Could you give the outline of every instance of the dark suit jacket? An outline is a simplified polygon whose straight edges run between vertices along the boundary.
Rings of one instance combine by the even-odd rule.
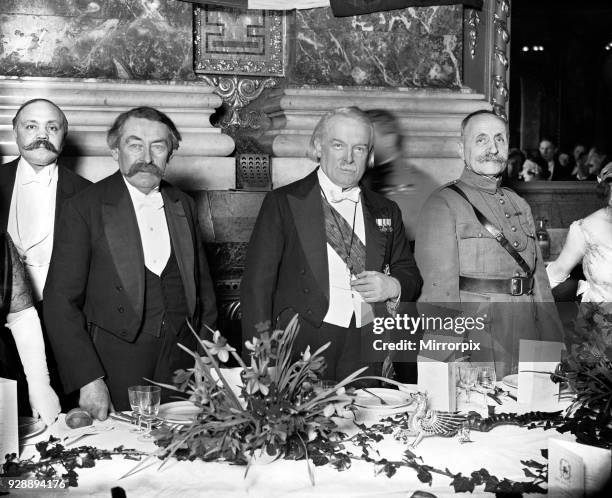
[[[58,164],[58,180],[56,196],[55,219],[57,221],[60,215],[63,202],[92,183],[68,169]],[[19,158],[11,162],[0,166],[0,229],[6,230],[8,222],[11,201]],[[57,225],[56,223],[54,233],[57,234]]]
[[[59,364],[59,368],[66,392],[75,390],[95,379],[105,375],[105,370],[96,353],[89,331],[95,328],[129,342],[135,340],[143,319],[145,280],[144,257],[135,212],[121,173],[117,172],[67,201],[59,220],[51,264],[44,292],[44,311],[46,327]],[[216,319],[216,308],[213,286],[199,233],[194,203],[190,197],[163,181],[160,187],[172,246],[179,267],[191,322],[197,330],[202,323],[213,325]]]
[[[244,273],[241,285],[242,326],[243,337],[251,337],[256,330],[256,324],[267,321],[274,325],[279,314],[289,308],[316,327],[320,326],[329,306],[329,282],[325,228],[319,183],[316,171],[303,179],[268,193],[261,207],[248,248]],[[400,211],[396,204],[380,195],[363,188],[362,193],[366,242],[366,270],[383,271],[385,265],[389,264],[391,274],[401,282],[403,301],[414,301],[418,295],[422,282],[405,234]],[[391,218],[394,231],[386,233],[381,232],[376,225],[376,218]]]
[[[554,167],[552,176],[551,181],[565,181],[572,180],[571,174],[572,168],[571,166],[563,167],[559,162],[557,157],[555,155],[554,160]],[[540,155],[533,161],[542,167],[545,174],[545,179],[547,179],[550,174],[549,166],[547,162]]]

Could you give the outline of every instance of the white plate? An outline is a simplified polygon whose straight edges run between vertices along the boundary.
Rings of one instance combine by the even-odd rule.
[[[518,374],[512,374],[505,376],[502,380],[502,382],[507,386],[513,388],[518,388]]]
[[[367,388],[367,390],[360,389],[355,392],[355,405],[360,408],[367,409],[374,409],[378,411],[383,410],[392,410],[405,405],[410,402],[410,396],[407,394],[398,390],[385,388]],[[387,404],[383,404],[379,398],[382,398]]]
[[[162,404],[159,409],[158,417],[163,419],[167,422],[175,424],[187,424],[192,423],[196,416],[200,413],[200,409],[190,401],[179,401]]]
[[[35,436],[40,434],[45,431],[46,425],[42,419],[35,419],[32,417],[19,417],[18,422],[18,431],[20,440],[24,440]]]

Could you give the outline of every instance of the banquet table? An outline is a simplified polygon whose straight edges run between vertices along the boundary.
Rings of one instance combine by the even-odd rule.
[[[315,485],[311,486],[306,461],[279,460],[265,464],[252,464],[245,476],[246,467],[221,462],[183,461],[171,460],[160,469],[160,459],[150,460],[145,468],[126,478],[119,479],[139,463],[115,455],[111,460],[98,460],[93,468],[76,469],[79,475],[79,486],[65,491],[33,491],[21,490],[15,494],[19,496],[111,496],[110,488],[121,487],[128,497],[257,497],[346,497],[411,496],[415,490],[427,491],[439,497],[455,495],[448,477],[434,473],[432,486],[419,482],[415,470],[402,466],[390,479],[383,473],[376,474],[375,464],[353,459],[350,469],[340,472],[328,465],[313,468]],[[507,425],[497,427],[486,433],[471,431],[471,443],[460,443],[458,438],[427,437],[412,451],[428,465],[469,476],[473,471],[485,468],[500,479],[506,478],[518,481],[527,481],[520,461],[532,459],[546,464],[540,449],[547,449],[549,437],[574,441],[573,435],[559,433],[555,430],[531,429]],[[86,445],[111,450],[119,446],[149,452],[155,451],[154,443],[138,441],[138,434],[129,431],[134,427],[124,422],[108,419],[103,422],[96,421],[95,425],[105,429],[78,442],[74,446]],[[29,440],[22,452],[22,459],[38,455],[32,443],[48,439],[51,434],[62,439],[76,433],[66,426],[62,414],[58,421],[39,435]],[[391,460],[400,460],[407,445],[386,435],[384,440],[376,445],[381,456]],[[471,496],[494,496],[483,492],[480,485]],[[355,432],[354,424],[345,421],[343,429]],[[361,451],[356,447],[354,453],[358,455]]]

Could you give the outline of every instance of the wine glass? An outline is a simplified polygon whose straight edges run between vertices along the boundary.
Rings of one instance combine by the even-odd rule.
[[[459,365],[459,382],[460,386],[464,388],[466,393],[467,403],[471,403],[471,393],[472,389],[476,386],[478,375],[478,368],[470,365]]]
[[[496,374],[494,366],[487,365],[485,366],[480,366],[478,370],[478,385],[482,388],[484,396],[485,402],[486,403],[487,394],[490,392],[494,392],[496,383]]]
[[[147,386],[137,385],[139,386],[132,386],[128,387],[128,392],[129,400],[132,411],[132,416],[137,419],[136,423],[137,427],[129,431],[133,433],[138,433],[142,432],[140,408],[139,403],[140,403],[138,394],[141,390]]]
[[[151,441],[155,438],[151,434],[151,428],[152,422],[156,417],[158,413],[161,399],[161,388],[158,386],[142,386],[142,389],[138,391],[139,411],[142,418],[147,422],[146,433],[139,437],[138,440],[143,441]]]

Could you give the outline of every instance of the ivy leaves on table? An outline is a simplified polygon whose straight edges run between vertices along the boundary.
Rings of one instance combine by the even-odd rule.
[[[95,467],[97,460],[109,460],[116,455],[122,455],[124,459],[135,460],[140,460],[144,453],[131,449],[125,449],[122,445],[109,451],[90,446],[83,446],[67,449],[62,445],[60,439],[50,436],[48,440],[39,442],[35,446],[40,455],[37,461],[32,458],[25,460],[20,460],[15,453],[6,455],[0,477],[11,478],[22,478],[31,477],[38,480],[63,480],[65,487],[78,487],[78,474],[75,469]],[[57,469],[61,467],[65,468],[65,474]]]

